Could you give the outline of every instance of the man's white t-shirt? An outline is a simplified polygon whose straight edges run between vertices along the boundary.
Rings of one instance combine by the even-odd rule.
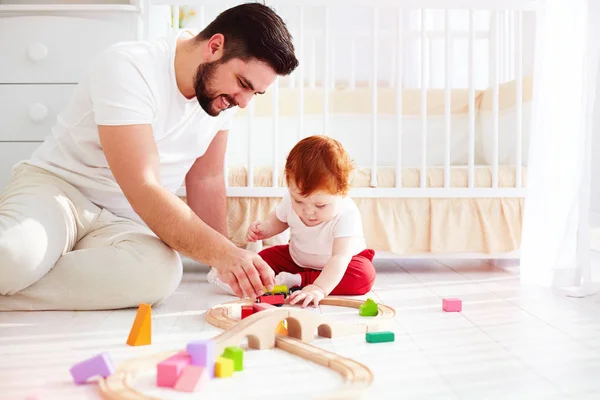
[[[101,147],[98,134],[97,125],[118,125],[151,124],[160,159],[159,163],[161,184],[174,194],[182,185],[189,170],[197,158],[203,155],[219,130],[228,130],[236,108],[225,111],[216,117],[209,116],[200,106],[196,98],[188,99],[182,95],[177,86],[174,65],[176,42],[178,38],[185,34],[192,36],[190,32],[183,33],[151,42],[126,42],[113,45],[94,59],[88,73],[76,88],[70,102],[64,111],[58,115],[57,122],[43,144],[24,162],[50,171],[76,187],[92,202],[120,216],[144,223],[133,210],[113,176]]]
[[[334,239],[342,237],[358,237],[362,239],[356,241],[352,250],[353,256],[366,249],[360,212],[354,201],[350,197],[345,197],[339,200],[337,215],[332,220],[321,223],[315,226],[306,226],[293,209],[290,195],[286,192],[276,209],[276,215],[279,220],[288,224],[290,231],[290,239],[289,248],[292,259],[299,267],[322,270],[331,257]]]

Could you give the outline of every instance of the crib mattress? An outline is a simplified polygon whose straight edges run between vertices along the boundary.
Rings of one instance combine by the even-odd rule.
[[[428,253],[503,253],[518,250],[521,238],[523,198],[410,198],[402,199],[380,198],[358,198],[354,199],[361,213],[367,245],[377,251],[387,251],[402,255],[410,255]],[[230,239],[239,246],[243,246],[247,228],[253,221],[265,218],[277,205],[279,198],[230,197],[228,201],[228,228]],[[248,172],[242,167],[233,167],[229,169],[228,181],[230,186],[246,186]],[[468,168],[456,167],[451,169],[451,187],[468,187]],[[492,170],[488,167],[478,167],[475,171],[475,187],[491,187]],[[272,173],[269,167],[254,168],[254,186],[271,186]],[[378,168],[378,187],[393,187],[395,180],[395,168]],[[515,169],[511,167],[499,167],[499,187],[515,187]],[[402,172],[404,185],[408,187],[419,187],[419,169],[406,167]],[[353,177],[353,187],[369,187],[370,168],[358,168]],[[443,168],[430,168],[427,173],[428,187],[443,187]],[[265,240],[265,245],[281,244],[284,236]],[[284,178],[279,174],[280,185],[284,185]],[[523,185],[527,183],[523,167]]]

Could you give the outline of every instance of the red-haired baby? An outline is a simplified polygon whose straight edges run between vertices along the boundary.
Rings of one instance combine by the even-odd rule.
[[[276,273],[276,284],[290,287],[301,286],[301,290],[295,291],[290,297],[290,303],[316,306],[326,295],[361,295],[369,292],[375,281],[375,269],[372,263],[374,251],[366,248],[360,212],[352,199],[347,196],[352,163],[341,144],[330,137],[317,135],[305,138],[296,144],[289,154],[285,166],[285,174],[288,190],[275,210],[263,221],[255,222],[249,227],[246,240],[250,242],[270,238],[290,228],[290,244],[275,246],[262,250],[259,254]]]

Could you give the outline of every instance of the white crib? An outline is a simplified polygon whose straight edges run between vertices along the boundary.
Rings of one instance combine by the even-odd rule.
[[[266,216],[286,189],[282,173],[286,154],[301,137],[324,133],[341,141],[353,158],[357,167],[350,195],[361,209],[368,244],[377,251],[391,252],[398,256],[472,256],[494,258],[515,255],[519,247],[529,141],[535,22],[541,3],[530,0],[284,0],[268,2],[285,20],[294,38],[300,66],[291,76],[278,79],[266,94],[255,98],[247,108],[237,113],[230,133],[226,167],[230,233],[234,242],[241,244],[249,222]],[[173,29],[189,28],[199,30],[222,10],[242,2],[195,0],[155,0],[153,4],[170,5]],[[274,238],[272,244],[286,239]]]

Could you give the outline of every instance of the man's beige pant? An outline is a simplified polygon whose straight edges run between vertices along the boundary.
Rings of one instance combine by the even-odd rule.
[[[76,188],[52,174],[33,166],[21,165],[15,169],[10,183],[0,197],[0,311],[15,310],[94,310],[136,307],[141,303],[158,304],[172,294],[180,282],[182,275],[182,265],[180,256],[165,244],[148,228],[130,220],[118,217],[88,201]]]

